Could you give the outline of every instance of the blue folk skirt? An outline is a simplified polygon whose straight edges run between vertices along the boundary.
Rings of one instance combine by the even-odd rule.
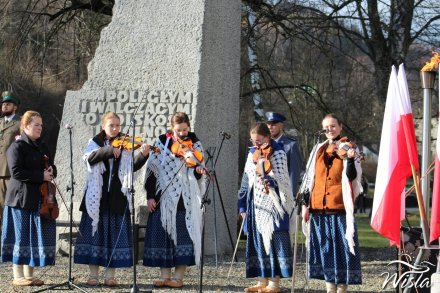
[[[131,223],[128,211],[123,215],[117,215],[107,211],[100,215],[97,230],[92,237],[92,220],[87,212],[83,212],[79,228],[82,235],[78,235],[75,246],[74,259],[74,263],[83,264],[98,265],[104,267],[118,268],[125,267],[130,267],[133,265],[131,233]]]
[[[6,206],[3,214],[1,262],[11,262],[18,265],[28,265],[33,267],[40,266],[55,265],[56,243],[56,224],[55,220],[49,220],[41,218],[38,210],[32,211]]]
[[[161,215],[159,206],[156,211],[149,214],[145,238],[143,262],[143,265],[151,267],[174,267],[177,265],[186,265],[190,266],[195,265],[195,260],[193,243],[187,230],[185,218],[186,211],[177,211],[176,219],[177,233],[177,246],[163,227],[160,219]]]
[[[354,241],[355,243],[355,255],[350,253],[348,243],[345,238],[346,222],[346,218],[345,214],[341,215],[324,215],[312,214],[310,221],[310,243],[309,266],[309,270],[308,274],[309,278],[325,280],[327,282],[338,284],[362,284],[360,256],[356,224],[355,227]]]
[[[250,199],[246,219],[248,229],[246,247],[246,278],[252,278],[256,277],[273,278],[278,275],[282,278],[287,278],[292,276],[292,250],[289,232],[281,230],[273,232],[269,254],[266,254],[264,247],[262,235],[257,230],[255,219],[255,214],[253,200]]]

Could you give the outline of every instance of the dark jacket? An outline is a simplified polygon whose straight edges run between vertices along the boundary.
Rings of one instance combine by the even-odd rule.
[[[120,158],[114,160],[113,165],[112,174],[110,174],[110,168],[109,159],[114,158],[113,151],[113,147],[109,145],[104,146],[105,132],[103,131],[96,135],[92,140],[101,147],[96,151],[94,152],[88,157],[88,161],[91,166],[100,162],[104,163],[106,171],[102,174],[103,178],[102,195],[99,208],[101,213],[105,211],[109,211],[115,214],[123,214],[127,205],[127,201],[126,196],[121,192],[122,184],[119,178],[118,173],[120,162]],[[148,158],[148,157],[139,152],[135,155],[134,164],[134,171],[138,170],[144,165]],[[86,212],[85,197],[84,195],[80,208],[81,212]],[[110,175],[112,179],[110,183],[111,184],[110,189],[108,185]]]
[[[44,173],[45,165],[44,156],[49,157],[49,161],[54,171],[54,175],[56,175],[56,169],[47,147],[40,139],[33,143],[27,135],[23,133],[20,139],[13,142],[7,152],[7,159],[11,177],[8,186],[4,205],[16,208],[20,208],[28,210],[37,210],[41,197],[40,186],[44,181]]]

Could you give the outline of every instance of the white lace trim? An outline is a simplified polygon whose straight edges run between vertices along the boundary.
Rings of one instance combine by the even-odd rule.
[[[350,182],[346,174],[347,166],[347,160],[343,160],[342,183],[342,191],[344,206],[346,213],[346,228],[345,237],[348,242],[350,252],[355,256],[354,245],[355,247],[354,238],[354,203],[358,195],[363,192],[362,183],[361,185],[362,170],[360,160],[355,160],[355,166],[357,173],[357,177],[350,183]],[[316,162],[316,156],[320,148],[324,146],[327,141],[315,146],[312,151],[314,157],[310,157],[307,164],[307,173],[303,182],[300,187],[299,193],[304,193],[308,191],[312,192],[314,185]],[[309,232],[310,228],[303,224],[303,232],[306,237],[306,244],[308,247],[309,239]],[[360,152],[357,148],[355,152]]]
[[[264,247],[267,254],[269,254],[271,245],[272,236],[275,229],[275,225],[279,225],[279,223],[286,213],[293,218],[294,203],[290,180],[287,165],[287,160],[285,152],[281,150],[273,153],[270,159],[272,166],[272,171],[267,175],[273,178],[278,183],[279,193],[276,193],[273,187],[269,187],[269,193],[265,193],[265,186],[259,182],[256,172],[256,166],[253,161],[252,153],[249,153],[245,167],[245,173],[240,190],[240,198],[248,193],[242,191],[253,189],[256,227],[258,232],[262,235]]]
[[[87,213],[92,218],[92,236],[96,233],[99,220],[100,206],[100,202],[102,195],[103,178],[102,175],[106,170],[105,165],[102,161],[91,166],[88,161],[88,157],[93,153],[97,151],[100,147],[98,144],[91,139],[88,143],[84,152],[83,159],[87,166],[87,173],[85,199]],[[131,174],[132,157],[130,152],[123,150],[121,154],[121,160],[118,172],[118,176],[122,184],[121,190],[128,200],[130,208],[132,207],[132,202],[130,194]],[[133,181],[138,177],[138,172],[135,171]]]
[[[201,253],[201,243],[203,212],[201,208],[201,200],[206,189],[205,176],[198,180],[194,177],[194,170],[182,165],[182,161],[169,152],[159,139],[154,143],[160,150],[160,154],[169,153],[165,156],[155,153],[151,153],[147,165],[145,176],[145,182],[153,173],[156,178],[156,193],[162,192],[160,201],[161,217],[162,225],[177,246],[176,216],[178,203],[180,196],[182,196],[186,211],[186,226],[189,234],[193,242],[196,265],[200,265]],[[203,149],[200,142],[193,143],[193,148],[203,153]]]

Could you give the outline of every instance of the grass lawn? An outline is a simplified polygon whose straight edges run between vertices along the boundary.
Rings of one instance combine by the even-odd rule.
[[[368,213],[364,214],[355,214],[356,221],[357,225],[359,244],[360,247],[371,248],[390,248],[389,240],[376,232],[370,225],[370,218],[368,217]],[[407,212],[408,219],[411,225],[415,227],[420,227],[420,218],[417,212]],[[304,243],[305,237],[300,230],[298,241],[298,243]],[[408,226],[404,220],[401,225]]]
[[[355,216],[357,225],[359,242],[359,247],[381,248],[385,248],[389,247],[389,240],[381,235],[371,228],[370,223],[370,219],[367,214],[356,214]],[[412,226],[420,226],[420,218],[417,211],[411,213],[407,213],[409,221]],[[407,225],[403,222],[402,224]]]

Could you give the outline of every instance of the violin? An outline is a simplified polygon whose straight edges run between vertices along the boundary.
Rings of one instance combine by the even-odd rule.
[[[272,165],[270,161],[270,157],[271,157],[273,153],[273,149],[270,144],[271,143],[266,143],[257,147],[255,150],[253,154],[253,161],[255,165],[256,163],[256,172],[260,177],[264,177],[266,175],[272,170]],[[269,193],[269,187],[266,183],[265,185],[265,189],[266,193]]]
[[[133,137],[123,133],[119,133],[116,137],[111,140],[111,145],[116,148],[121,148],[126,150],[129,151],[138,149],[144,142],[143,138],[138,136],[134,136],[134,145],[133,142]],[[156,153],[160,153],[160,149],[158,147],[150,145],[150,149]]]
[[[203,165],[204,158],[202,152],[197,150],[193,149],[193,144],[191,140],[183,140],[180,138],[174,138],[173,137],[174,141],[171,145],[171,151],[176,157],[183,158],[187,167],[190,168],[200,167],[205,168]]]
[[[41,201],[40,216],[46,219],[54,220],[54,219],[58,218],[59,214],[59,209],[58,204],[56,198],[56,188],[55,184],[51,182],[46,181],[40,185]],[[45,162],[45,169],[49,168],[49,159],[45,154],[43,158]]]
[[[339,141],[334,141],[327,146],[326,153],[330,156],[338,156],[341,160],[348,158],[348,154],[347,154],[350,149],[356,149],[357,145],[349,140],[347,137],[343,137],[338,140]],[[360,153],[359,154],[356,152],[355,158],[358,158],[363,159],[363,155],[364,154]]]

